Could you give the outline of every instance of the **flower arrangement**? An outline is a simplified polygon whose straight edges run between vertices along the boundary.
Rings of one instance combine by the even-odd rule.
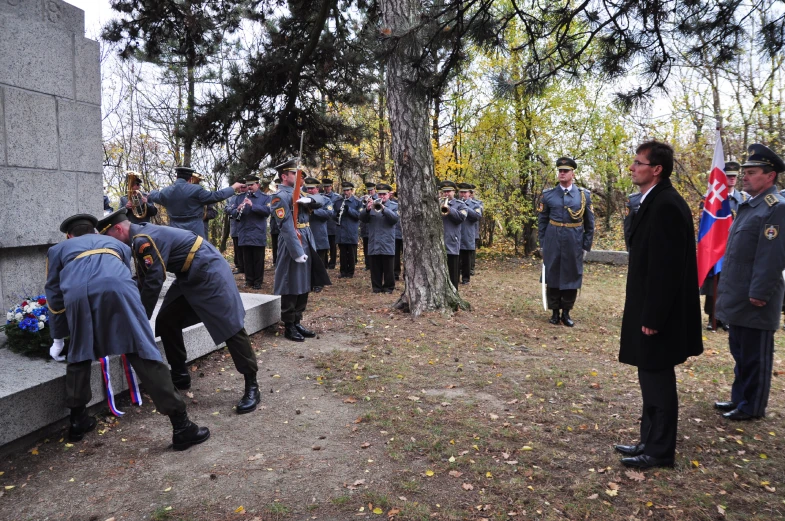
[[[7,313],[5,326],[0,326],[0,330],[4,331],[8,339],[7,344],[12,351],[29,356],[49,357],[49,348],[52,343],[49,324],[49,310],[45,295],[39,295],[34,297],[24,299],[21,303],[9,309]]]

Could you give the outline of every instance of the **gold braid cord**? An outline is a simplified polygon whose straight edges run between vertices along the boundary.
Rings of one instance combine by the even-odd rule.
[[[582,221],[585,212],[586,204],[586,198],[585,194],[583,190],[579,189],[581,196],[581,205],[579,210],[575,211],[568,207],[567,208],[568,211],[573,220],[578,221]]]

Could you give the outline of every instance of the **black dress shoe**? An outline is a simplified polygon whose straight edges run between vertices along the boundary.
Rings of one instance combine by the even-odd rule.
[[[170,415],[170,420],[173,427],[173,449],[177,451],[185,450],[196,444],[199,444],[207,440],[210,436],[210,432],[208,428],[199,426],[189,420],[186,412]]]
[[[734,402],[730,401],[726,401],[724,402],[715,402],[714,404],[714,408],[719,410],[722,411],[732,411],[736,408],[736,404]]]
[[[383,290],[384,292],[384,293],[388,294],[392,294],[394,290],[392,289],[387,289]]]
[[[70,424],[68,437],[69,441],[74,442],[80,441],[84,438],[85,434],[91,431],[96,427],[97,423],[96,419],[88,415],[86,411],[86,407],[79,407],[71,410],[70,419]]]
[[[730,326],[728,324],[722,323],[721,327],[723,330],[724,331],[728,332],[730,328]]]
[[[249,413],[255,410],[260,402],[260,393],[258,384],[255,374],[244,374],[245,382],[245,389],[244,394],[236,406],[236,414],[242,414]]]
[[[252,289],[257,290],[261,290],[262,288],[261,284],[254,284],[252,287]]]
[[[298,342],[303,342],[304,338],[297,329],[293,323],[289,324],[285,324],[285,333],[284,335],[287,339]]]
[[[235,275],[239,274],[243,274],[245,272],[235,269],[233,272],[232,270],[232,274]]]
[[[294,324],[295,329],[299,332],[302,337],[307,338],[314,338],[316,335],[316,333],[302,326],[299,322]]]
[[[552,315],[553,316],[549,319],[549,323],[556,325],[560,324],[559,311],[557,310],[553,310]]]
[[[575,323],[574,322],[570,317],[569,315],[569,311],[567,310],[563,310],[562,313],[561,317],[561,321],[565,326],[569,327],[573,327]]]
[[[658,467],[674,467],[674,458],[657,458],[643,454],[640,455],[632,457],[622,458],[621,463],[628,467],[643,469]]]
[[[313,292],[318,293],[322,291],[323,290],[323,286],[316,286],[314,287],[313,288]]]
[[[614,445],[614,449],[618,452],[625,455],[631,457],[640,455],[644,453],[645,444],[641,443],[636,445]]]
[[[732,411],[724,413],[722,416],[728,420],[737,421],[745,421],[758,418],[758,417],[746,413],[738,409],[733,409]]]
[[[468,284],[471,282],[468,280],[463,280],[462,279],[461,284]]]

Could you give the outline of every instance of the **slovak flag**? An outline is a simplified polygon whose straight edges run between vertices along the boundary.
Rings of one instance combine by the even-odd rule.
[[[717,131],[715,148],[711,171],[709,177],[708,187],[699,221],[699,226],[697,248],[697,261],[699,286],[703,283],[714,267],[714,274],[720,273],[732,222],[732,217],[726,175],[723,149],[719,131]]]

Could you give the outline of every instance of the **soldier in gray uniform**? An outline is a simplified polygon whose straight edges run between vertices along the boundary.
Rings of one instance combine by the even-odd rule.
[[[577,290],[581,287],[582,279],[584,253],[591,250],[594,231],[594,216],[591,204],[590,192],[573,185],[574,169],[578,166],[572,158],[562,157],[556,161],[559,184],[555,187],[544,192],[539,206],[538,227],[539,244],[546,269],[545,280],[547,287],[548,308],[553,311],[549,323],[558,324],[560,320],[566,326],[573,327],[574,323],[569,314],[577,297]]]
[[[366,205],[360,212],[360,221],[367,224],[368,236],[368,252],[371,272],[372,293],[392,293],[395,287],[394,272],[395,244],[395,228],[400,218],[398,212],[398,204],[390,199],[392,189],[390,185],[380,183],[374,186],[378,199],[368,201]]]
[[[243,262],[245,277],[245,285],[256,290],[260,289],[263,282],[264,272],[265,251],[267,239],[267,225],[268,219],[271,214],[271,197],[261,190],[260,178],[256,176],[250,176],[245,179],[248,190],[244,199],[232,211],[231,215],[239,223],[239,244],[243,252]]]
[[[480,247],[481,240],[480,235],[480,224],[482,220],[482,214],[481,217],[474,225],[475,229],[475,248],[472,252],[471,257],[471,264],[470,275],[473,276],[475,275],[476,254]],[[475,206],[479,208],[480,212],[484,212],[484,205],[481,200],[476,199],[475,194],[476,187],[474,184],[470,184],[470,197]]]
[[[209,429],[199,427],[188,419],[185,402],[174,389],[167,368],[163,363],[130,270],[131,250],[127,245],[95,233],[96,217],[86,214],[79,214],[68,218],[61,224],[60,231],[67,234],[67,240],[50,248],[47,253],[47,280],[45,289],[50,312],[51,334],[54,340],[50,353],[58,361],[64,346],[63,338],[70,336],[65,395],[66,406],[71,409],[70,418],[69,441],[79,441],[96,426],[96,420],[87,414],[86,408],[92,397],[90,380],[92,362],[106,356],[124,354],[140,378],[158,411],[169,416],[173,427],[173,449],[183,450],[209,439]]]
[[[318,179],[311,177],[307,177],[304,181],[304,186],[309,196],[320,203],[321,207],[311,210],[310,217],[311,230],[315,241],[317,254],[326,268],[328,265],[328,256],[330,249],[330,242],[328,234],[328,227],[329,223],[333,223],[334,209],[331,198],[319,193],[322,184]],[[313,291],[318,293],[324,289],[320,286],[314,286]]]
[[[366,271],[370,269],[369,257],[368,256],[369,237],[368,232],[367,223],[360,221],[359,228],[359,235],[363,242],[364,262],[364,267]],[[375,191],[376,182],[366,182],[365,185],[367,194],[361,198],[362,206],[366,206],[369,200],[374,200],[378,197]]]
[[[628,195],[625,205],[625,214],[623,222],[623,230],[626,249],[629,251],[629,244],[632,225],[633,218],[640,208],[642,195],[639,191]]]
[[[460,200],[455,197],[457,186],[454,182],[448,180],[440,183],[439,186],[442,196],[440,203],[441,210],[444,229],[444,238],[447,256],[447,262],[450,279],[457,290],[459,283],[460,262],[461,228],[468,214],[468,210],[465,204]]]
[[[139,192],[143,207],[138,210],[139,212],[144,214],[143,217],[136,217],[133,212],[133,205],[128,200],[127,194],[120,198],[119,208],[125,208],[128,210],[127,215],[130,222],[137,224],[143,222],[150,222],[151,217],[157,215],[158,211],[157,207],[149,202],[146,196],[141,191],[141,181],[139,178],[135,178],[135,182],[131,188]],[[110,212],[113,211],[110,207]]]
[[[336,235],[336,241],[339,247],[340,267],[340,273],[339,278],[350,278],[354,276],[357,259],[357,252],[359,225],[359,213],[362,207],[361,201],[353,195],[354,184],[350,182],[342,182],[342,188],[343,196],[335,207]]]
[[[482,206],[471,198],[470,191],[474,185],[467,183],[459,183],[458,186],[460,199],[465,203],[467,211],[467,217],[461,228],[460,262],[461,280],[461,284],[469,284],[471,275],[471,271],[472,257],[475,252],[476,246],[476,240],[477,226],[482,215]]]
[[[203,237],[207,240],[209,240],[209,221],[217,217],[218,212],[214,204],[204,205],[203,210],[202,218],[204,229],[204,233]],[[194,172],[189,183],[202,186],[201,184],[203,177],[200,173]]]
[[[241,226],[241,222],[237,220],[233,213],[247,196],[247,187],[244,180],[238,178],[237,182],[242,183],[238,194],[233,197],[228,199],[225,207],[225,211],[230,217],[230,235],[233,245],[235,269],[232,274],[240,274],[244,273],[243,255],[242,248],[239,244],[239,230]]]
[[[274,295],[281,295],[281,318],[285,326],[285,338],[301,343],[306,338],[315,338],[315,333],[301,325],[301,319],[307,305],[308,295],[312,287],[331,285],[326,269],[316,253],[316,245],[310,228],[309,211],[321,207],[321,197],[319,202],[312,197],[293,193],[298,173],[297,161],[292,159],[276,167],[282,180],[277,192],[273,193],[272,204],[273,218],[277,221],[280,231],[278,250],[278,261],[275,272]],[[293,216],[294,204],[299,205],[296,228]]]
[[[204,206],[227,199],[235,194],[241,187],[241,183],[235,183],[229,187],[213,192],[203,189],[201,186],[189,183],[195,170],[187,167],[175,167],[177,178],[175,183],[163,189],[151,191],[147,197],[149,202],[162,205],[166,208],[170,221],[170,227],[189,230],[206,240],[203,218],[205,211]]]
[[[271,247],[272,253],[273,267],[277,266],[278,245],[278,241],[280,230],[278,225],[278,221],[274,218],[271,218],[269,227],[270,229]],[[281,182],[279,175],[273,180],[277,187]]]
[[[337,249],[336,235],[337,233],[337,222],[334,218],[327,221],[327,232],[329,244],[329,257],[326,266],[329,269],[336,269]],[[323,169],[322,174],[323,178],[321,180],[323,191],[323,196],[329,199],[333,208],[337,208],[337,203],[343,197],[333,191],[333,182],[330,178],[326,177],[330,172]]]
[[[179,389],[189,389],[191,384],[190,374],[186,366],[187,354],[183,337],[183,328],[203,322],[216,346],[225,342],[237,369],[245,378],[245,392],[236,407],[236,413],[243,414],[255,410],[261,398],[256,377],[257,361],[244,325],[245,310],[230,268],[223,257],[212,244],[189,231],[147,223],[139,225],[131,224],[126,217],[124,208],[98,221],[98,231],[131,246],[134,255],[141,297],[148,318],[152,316],[168,272],[175,275],[176,279],[167,292],[156,319],[156,334],[161,338],[171,370],[172,383]]]
[[[400,220],[395,224],[395,245],[394,268],[394,277],[396,281],[400,280],[400,276],[402,272],[403,241],[402,238],[402,228]],[[391,200],[398,204],[398,196],[397,191],[393,191],[390,200]]]
[[[719,282],[716,306],[717,318],[730,325],[729,334],[730,351],[735,361],[734,376],[730,401],[714,403],[716,408],[726,412],[722,415],[729,420],[747,420],[765,416],[771,384],[775,332],[779,326],[781,310],[785,289],[782,272],[785,267],[785,238],[781,234],[785,229],[785,199],[776,190],[777,175],[785,170],[785,164],[780,157],[764,145],[754,144],[748,147],[748,157],[743,166],[743,187],[750,198],[740,204],[730,232],[723,263],[722,276]]]

